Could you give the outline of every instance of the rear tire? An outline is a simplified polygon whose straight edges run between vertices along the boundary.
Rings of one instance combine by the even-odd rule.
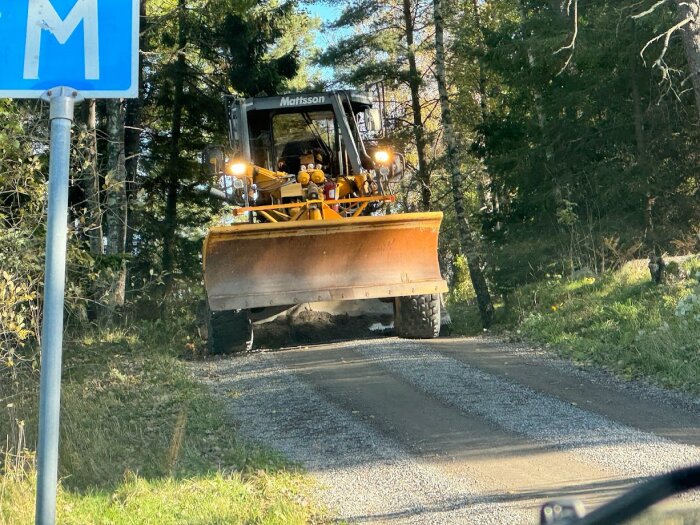
[[[429,339],[438,337],[440,333],[441,313],[440,294],[428,294],[414,296],[396,297],[394,301],[394,322],[396,334],[400,337],[414,339]]]
[[[242,352],[251,350],[253,345],[253,325],[249,318],[247,310],[230,310],[217,312],[209,311],[207,327],[207,347],[210,354],[226,354]]]

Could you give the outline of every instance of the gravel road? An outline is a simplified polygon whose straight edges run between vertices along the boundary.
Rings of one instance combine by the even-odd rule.
[[[537,507],[550,498],[575,496],[594,508],[645,477],[684,465],[700,463],[700,407],[694,400],[637,385],[631,386],[599,374],[582,372],[569,364],[516,347],[484,339],[450,339],[422,342],[386,338],[280,350],[194,363],[190,366],[196,377],[225,399],[241,435],[269,445],[305,466],[319,481],[319,495],[340,519],[355,523],[430,524],[474,523],[484,524],[537,523]],[[700,505],[698,494],[688,494],[683,504]]]

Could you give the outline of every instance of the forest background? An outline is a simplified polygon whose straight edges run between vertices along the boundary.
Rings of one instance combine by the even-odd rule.
[[[451,284],[451,307],[479,305],[483,325],[491,324],[494,305],[515,297],[533,283],[582,277],[594,279],[636,258],[697,253],[700,240],[699,176],[700,112],[700,0],[350,0],[325,2],[339,16],[329,23],[312,14],[309,3],[279,0],[142,0],[140,98],[86,102],[79,106],[74,128],[71,163],[67,305],[67,327],[162,322],[192,310],[201,295],[201,245],[207,226],[220,217],[223,205],[198,189],[211,181],[200,160],[206,145],[227,143],[224,95],[255,96],[382,84],[386,93],[387,136],[397,150],[405,152],[410,174],[402,182],[398,206],[405,210],[442,210],[445,215],[439,250],[442,271]],[[19,421],[13,400],[24,379],[38,376],[48,162],[48,108],[41,102],[0,100],[0,381],[0,411],[7,404],[10,421]]]

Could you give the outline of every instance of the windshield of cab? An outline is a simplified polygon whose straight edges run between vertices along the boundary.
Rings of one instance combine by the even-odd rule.
[[[323,164],[327,164],[336,139],[334,118],[332,111],[316,111],[311,112],[279,114],[275,115],[272,122],[274,146],[275,153],[278,163],[278,169],[289,172],[294,172],[298,170],[301,164],[299,157],[313,155],[314,161]]]

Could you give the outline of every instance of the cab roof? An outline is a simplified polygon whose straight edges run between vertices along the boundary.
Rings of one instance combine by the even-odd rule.
[[[291,94],[267,97],[253,97],[245,100],[247,112],[256,111],[278,111],[293,110],[298,108],[319,109],[323,109],[330,108],[332,99],[336,94],[340,96],[341,101],[345,103],[349,100],[353,109],[361,111],[372,107],[372,100],[368,94],[364,92],[353,90],[342,90],[336,91]]]

